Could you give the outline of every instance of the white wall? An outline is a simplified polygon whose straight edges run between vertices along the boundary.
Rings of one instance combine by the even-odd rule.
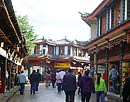
[[[44,53],[43,52],[43,45],[40,45],[40,54]]]
[[[56,46],[56,55],[59,55],[59,46]]]
[[[68,46],[65,46],[65,47],[64,51],[65,49],[64,54],[67,55],[68,55]]]

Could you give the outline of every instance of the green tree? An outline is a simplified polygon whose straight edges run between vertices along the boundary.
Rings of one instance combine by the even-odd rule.
[[[33,49],[35,45],[33,43],[36,39],[38,35],[36,35],[34,31],[33,26],[29,25],[29,24],[28,20],[27,15],[25,16],[21,17],[23,16],[17,16],[17,18],[21,31],[23,34],[26,40],[26,43],[28,48],[28,52],[31,56],[32,52],[32,47]]]

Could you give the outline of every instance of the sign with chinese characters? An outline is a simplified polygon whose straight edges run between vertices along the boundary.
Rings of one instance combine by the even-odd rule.
[[[70,68],[70,63],[55,63],[54,66],[56,68]]]

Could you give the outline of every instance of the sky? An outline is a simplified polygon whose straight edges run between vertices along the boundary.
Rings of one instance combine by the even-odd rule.
[[[73,40],[86,41],[90,39],[90,27],[81,19],[81,15],[77,12],[86,13],[92,13],[96,8],[103,0],[12,0],[13,7],[15,12],[16,12],[16,15],[24,16],[27,15],[28,19],[29,25],[33,26],[34,30],[34,31],[38,36],[38,38],[43,38],[43,35],[45,39],[50,39],[57,40],[64,39],[65,37],[69,40]]]

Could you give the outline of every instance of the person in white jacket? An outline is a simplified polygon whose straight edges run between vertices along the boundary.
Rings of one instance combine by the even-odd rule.
[[[65,70],[64,72],[61,68],[60,70],[61,71],[57,73],[56,76],[57,89],[59,93],[62,89],[62,86],[63,78],[65,74]]]
[[[24,94],[25,86],[27,80],[26,79],[26,74],[25,76],[24,71],[21,71],[21,72],[18,77],[19,79],[20,90],[20,94],[23,95]]]

